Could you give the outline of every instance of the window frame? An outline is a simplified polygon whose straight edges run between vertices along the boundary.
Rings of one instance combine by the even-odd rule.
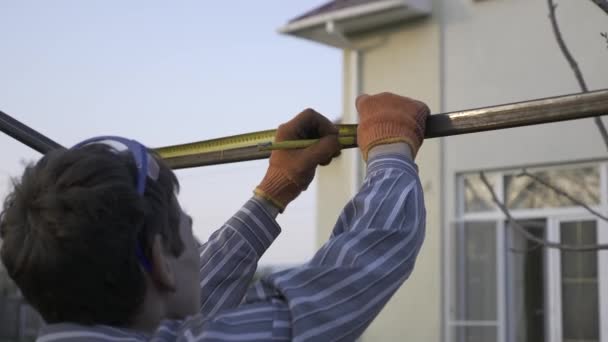
[[[506,263],[505,243],[506,239],[506,216],[495,205],[492,210],[466,213],[464,199],[464,177],[476,172],[460,172],[455,175],[455,218],[448,224],[446,238],[444,258],[445,265],[444,270],[444,340],[448,342],[455,341],[453,334],[454,328],[469,326],[497,326],[497,342],[507,342]],[[496,236],[496,284],[497,304],[496,321],[467,321],[457,320],[454,315],[454,300],[455,291],[453,275],[457,270],[452,269],[450,261],[452,257],[456,233],[455,225],[463,225],[468,222],[495,222]],[[579,220],[595,220],[597,232],[597,243],[608,243],[608,222],[597,218],[582,207],[568,207],[528,209],[515,209],[509,210],[515,219],[529,219],[542,218],[547,220],[547,238],[553,241],[560,241],[560,223]],[[548,309],[546,337],[547,341],[562,341],[561,282],[561,251],[554,249],[546,249],[547,256],[545,270],[548,281],[545,287]],[[608,160],[569,163],[526,167],[529,172],[557,169],[566,169],[593,166],[598,168],[600,180],[600,203],[589,207],[608,217]],[[597,252],[598,262],[599,336],[601,342],[608,342],[608,324],[602,322],[608,320],[608,250]],[[505,201],[504,184],[505,176],[516,174],[523,168],[519,167],[485,172],[487,176],[495,177],[493,188],[499,199]]]

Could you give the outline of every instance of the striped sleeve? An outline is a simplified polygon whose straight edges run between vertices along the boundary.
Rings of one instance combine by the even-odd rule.
[[[195,328],[183,330],[187,337],[203,341],[241,341],[282,340],[305,341],[352,341],[359,337],[411,273],[425,234],[425,211],[422,190],[415,166],[407,157],[397,155],[381,155],[368,163],[368,174],[360,191],[347,205],[338,220],[331,238],[308,263],[300,267],[273,274],[263,279],[250,289],[244,303],[238,307],[211,318]]]
[[[258,260],[279,234],[280,228],[273,217],[268,214],[258,199],[252,198],[232,217],[199,248],[200,258],[200,276],[201,298],[200,311],[203,317],[209,317],[223,310],[236,307],[241,303],[249,286],[255,272]]]

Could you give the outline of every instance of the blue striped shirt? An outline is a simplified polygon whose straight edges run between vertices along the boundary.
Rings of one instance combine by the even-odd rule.
[[[201,313],[182,321],[164,321],[153,335],[106,326],[87,326],[65,323],[45,326],[38,339],[39,342],[62,341],[266,341],[274,340],[313,341],[352,341],[359,337],[411,273],[425,234],[425,210],[422,190],[415,166],[411,160],[399,154],[389,154],[370,159],[367,175],[360,190],[346,206],[338,219],[331,236],[309,262],[301,266],[272,274],[250,286],[259,259],[280,232],[280,227],[257,199],[251,199],[220,229],[201,248],[200,286],[202,290]]]

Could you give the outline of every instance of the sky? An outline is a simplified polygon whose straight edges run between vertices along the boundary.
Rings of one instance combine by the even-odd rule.
[[[0,109],[65,146],[70,146],[90,136],[113,134],[134,138],[151,147],[210,139],[235,134],[274,128],[310,106],[334,120],[341,116],[341,52],[335,49],[277,33],[277,29],[290,19],[324,2],[319,0],[213,1],[132,1],[107,0],[0,1]],[[181,184],[180,203],[194,219],[195,234],[203,240],[222,225],[252,194],[253,189],[263,177],[267,164],[267,160],[183,170],[176,172]],[[278,218],[284,231],[260,262],[264,265],[301,263],[314,253],[315,223],[315,188],[314,184]],[[38,160],[39,154],[0,132],[0,197],[4,198],[9,188],[9,177],[20,175],[25,162]]]

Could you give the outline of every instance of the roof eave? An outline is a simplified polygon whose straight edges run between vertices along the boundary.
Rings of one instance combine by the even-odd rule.
[[[278,31],[283,34],[287,34],[340,48],[349,47],[344,35],[355,31],[361,32],[390,23],[428,15],[431,11],[430,0],[384,0],[334,11],[305,18],[291,22],[282,27]]]

